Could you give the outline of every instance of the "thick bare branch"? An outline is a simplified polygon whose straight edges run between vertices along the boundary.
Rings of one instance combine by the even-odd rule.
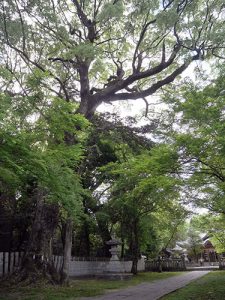
[[[169,75],[163,79],[155,83],[149,88],[139,92],[129,93],[116,93],[112,95],[108,95],[108,98],[102,99],[102,101],[109,101],[128,100],[134,100],[152,95],[154,93],[158,90],[165,85],[169,84],[174,81],[176,77],[180,75],[189,65],[191,62],[190,60],[179,67],[173,72]]]
[[[169,58],[166,62],[161,61],[160,64],[154,67],[142,72],[132,74],[127,78],[123,80],[116,80],[110,85],[107,88],[100,92],[95,94],[95,95],[99,97],[99,99],[107,99],[108,96],[113,94],[120,90],[127,88],[128,86],[137,81],[146,78],[153,76],[158,74],[169,67],[173,62],[177,55],[177,54],[181,48],[181,46],[179,45],[175,45],[173,50]]]

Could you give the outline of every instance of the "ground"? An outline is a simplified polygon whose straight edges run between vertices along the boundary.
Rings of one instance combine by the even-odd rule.
[[[163,285],[164,279],[169,278],[172,280],[173,276],[180,274],[182,276],[183,272],[174,272],[168,273],[143,273],[129,281],[119,281],[93,280],[72,280],[70,287],[56,287],[50,286],[28,287],[9,287],[1,288],[0,295],[0,300],[70,300],[77,299],[80,297],[90,297],[91,300],[94,296],[102,294],[105,292],[111,292],[119,289],[144,283],[144,285],[148,282],[152,282],[159,279]],[[225,271],[212,271],[207,275],[199,279],[185,287],[160,299],[162,300],[225,300]],[[173,281],[177,282],[177,277],[174,277]]]
[[[173,272],[153,273],[147,272],[149,273],[141,273],[136,276],[132,279],[127,281],[120,281],[98,280],[91,279],[79,280],[71,280],[71,284],[70,287],[48,286],[41,284],[37,287],[32,286],[26,287],[21,287],[16,286],[12,287],[0,287],[0,300],[72,300],[81,297],[94,296],[102,294],[106,291],[110,291],[125,287],[139,284],[143,282],[151,282],[154,280],[163,279],[174,276],[180,274],[180,272]]]

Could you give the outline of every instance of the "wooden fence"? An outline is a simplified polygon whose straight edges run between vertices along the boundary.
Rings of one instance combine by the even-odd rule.
[[[0,252],[0,277],[13,272],[19,265],[24,253],[22,252]]]
[[[155,272],[160,271],[182,271],[186,270],[186,268],[185,263],[183,259],[160,259],[156,260],[149,260],[145,261],[145,271],[151,271]]]
[[[110,257],[80,257],[72,256],[71,259],[73,261],[109,261],[110,259]]]

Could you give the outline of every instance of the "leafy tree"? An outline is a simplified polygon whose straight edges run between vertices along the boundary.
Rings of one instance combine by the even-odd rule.
[[[171,249],[175,248],[178,242],[184,241],[187,235],[187,225],[185,221],[190,213],[182,204],[178,202],[173,201],[176,203],[171,203],[166,209],[164,208],[159,209],[156,213],[152,214],[155,218],[154,224],[156,233],[157,233],[156,243],[158,243],[158,250],[155,254],[166,252],[167,248]]]
[[[210,240],[215,248],[217,253],[223,253],[225,250],[225,233],[224,226],[225,220],[223,215],[207,214],[205,214],[198,217],[194,218],[194,224],[197,229],[200,230],[206,234],[210,239]]]
[[[179,113],[179,130],[173,131],[172,137],[175,141],[178,147],[180,156],[180,161],[183,166],[181,176],[184,180],[185,187],[183,192],[187,200],[197,207],[205,208],[211,212],[194,220],[196,225],[192,230],[193,241],[196,241],[196,246],[192,252],[196,258],[202,244],[198,242],[199,237],[194,235],[194,230],[204,232],[209,235],[219,252],[223,251],[224,243],[224,235],[223,231],[224,217],[224,186],[225,176],[224,171],[225,167],[224,154],[224,106],[225,102],[224,93],[224,85],[223,66],[216,70],[219,75],[217,79],[208,83],[204,88],[189,84],[183,87],[179,95],[170,95],[169,101],[172,105],[176,114]]]
[[[82,162],[79,169],[79,173],[82,173],[82,178],[83,186],[92,193],[83,198],[83,202],[85,214],[85,218],[80,233],[82,240],[82,248],[84,252],[79,251],[80,255],[88,256],[91,250],[99,255],[104,256],[110,255],[109,248],[106,243],[111,237],[111,228],[113,223],[116,222],[116,217],[112,219],[111,215],[114,214],[107,205],[107,192],[109,189],[108,179],[108,174],[101,168],[111,162],[123,162],[147,149],[154,144],[144,136],[145,133],[151,131],[154,127],[154,122],[151,126],[147,125],[142,127],[135,127],[135,120],[128,119],[124,124],[118,115],[113,115],[109,118],[108,114],[96,116],[93,121],[92,119],[93,124],[91,133],[86,144],[86,155]],[[97,244],[102,245],[101,249],[92,249],[89,238],[94,235],[100,236],[102,241]]]
[[[132,273],[137,274],[137,262],[140,254],[141,246],[141,240],[144,241],[146,223],[150,215],[161,209],[167,212],[176,207],[175,202],[179,197],[179,181],[175,175],[179,168],[179,164],[177,164],[177,153],[168,146],[162,145],[154,148],[149,151],[129,159],[127,162],[110,164],[104,168],[108,169],[112,177],[110,195],[108,201],[114,212],[113,215],[120,221],[122,242],[128,235],[129,250],[133,260]]]
[[[203,248],[203,242],[201,237],[200,236],[200,232],[196,230],[192,224],[190,224],[188,232],[188,237],[186,243],[186,249],[187,247],[189,257],[194,258],[195,261],[198,262],[198,259],[202,252]]]
[[[33,222],[32,220],[28,246],[26,250],[27,254],[24,259],[23,267],[23,271],[19,274],[21,278],[29,276],[27,272],[26,264],[29,263],[29,270],[32,271],[34,276],[39,276],[40,266],[37,269],[37,264],[31,268],[33,259],[30,260],[31,253],[36,253],[36,259],[40,264],[40,259],[43,255],[44,260],[40,267],[44,267],[43,263],[51,262],[51,255],[50,242],[58,222],[57,216],[59,209],[72,217],[76,216],[81,210],[81,194],[83,190],[80,183],[80,178],[74,171],[75,166],[78,164],[82,156],[82,144],[86,135],[82,130],[87,129],[88,123],[85,118],[78,114],[67,119],[63,119],[63,127],[57,129],[58,123],[65,110],[68,117],[71,104],[67,105],[63,101],[64,107],[61,107],[61,111],[58,110],[59,100],[54,98],[56,107],[47,108],[43,109],[42,114],[38,121],[29,123],[24,117],[29,117],[22,111],[18,110],[14,116],[14,105],[22,109],[28,99],[21,97],[17,103],[8,95],[2,94],[2,102],[1,113],[2,121],[0,125],[1,153],[1,173],[0,177],[1,197],[9,207],[13,205],[13,211],[9,211],[10,215],[23,213],[24,214],[29,213],[30,221],[33,213]],[[69,147],[63,140],[65,130],[76,135],[77,141],[76,145]]]

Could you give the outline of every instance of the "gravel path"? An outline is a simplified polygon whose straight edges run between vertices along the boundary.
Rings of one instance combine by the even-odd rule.
[[[181,275],[171,277],[166,279],[160,280],[155,281],[150,283],[143,283],[138,285],[123,289],[113,292],[105,293],[107,294],[94,297],[90,297],[80,298],[80,300],[89,300],[93,299],[102,300],[156,300],[169,293],[183,287],[189,283],[205,275],[211,271],[192,271],[190,272],[184,273]]]

